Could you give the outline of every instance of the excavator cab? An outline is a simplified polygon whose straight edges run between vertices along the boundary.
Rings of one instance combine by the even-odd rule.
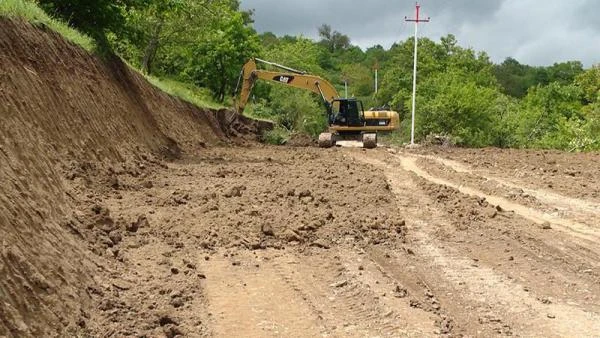
[[[330,125],[349,127],[361,127],[365,125],[364,112],[362,102],[354,98],[341,98],[333,100],[331,112],[329,118]]]

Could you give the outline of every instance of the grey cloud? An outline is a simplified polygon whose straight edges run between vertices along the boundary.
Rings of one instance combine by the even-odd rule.
[[[450,33],[455,34],[461,45],[487,51],[495,62],[500,62],[507,57],[515,57],[522,62],[539,65],[575,59],[583,61],[586,66],[600,62],[600,0],[549,0],[543,1],[535,0],[421,0],[423,16],[431,16],[432,22],[421,26],[422,35],[435,39]],[[413,25],[404,22],[404,16],[414,16],[414,1],[371,0],[357,3],[344,0],[311,0],[293,1],[271,0],[242,0],[242,7],[255,9],[255,27],[259,32],[270,31],[280,35],[302,35],[313,38],[317,38],[317,27],[324,23],[330,24],[333,28],[349,36],[355,44],[365,48],[378,44],[388,47],[394,42],[406,39],[412,35]]]

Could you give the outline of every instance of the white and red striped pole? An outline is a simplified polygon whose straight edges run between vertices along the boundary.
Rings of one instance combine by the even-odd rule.
[[[429,22],[431,18],[424,19],[420,19],[420,5],[416,3],[416,19],[408,19],[408,17],[405,17],[405,21],[415,23],[414,44],[414,57],[413,80],[412,108],[411,133],[411,145],[414,145],[415,117],[416,103],[416,95],[417,73],[417,66],[418,38],[418,24],[421,22]]]

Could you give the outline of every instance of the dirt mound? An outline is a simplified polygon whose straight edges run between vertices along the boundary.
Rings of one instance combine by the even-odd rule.
[[[80,220],[73,225],[94,251],[114,264],[109,274],[97,277],[99,286],[91,296],[96,309],[80,321],[87,323],[85,333],[95,336],[108,332],[113,336],[160,336],[173,330],[184,334],[199,335],[210,332],[206,325],[210,320],[204,295],[204,283],[215,282],[214,263],[224,255],[232,260],[231,267],[238,268],[245,253],[282,252],[322,253],[346,245],[358,248],[377,247],[396,249],[403,245],[405,225],[382,171],[360,163],[352,163],[337,149],[332,149],[323,156],[323,150],[314,148],[253,147],[249,148],[209,148],[201,155],[163,166],[148,165],[135,176],[127,169],[111,174],[105,172],[85,174],[92,183],[75,182],[76,196],[91,196],[78,204]]]
[[[309,135],[304,133],[293,133],[290,137],[286,145],[294,147],[307,147],[316,146],[317,144],[316,140]]]
[[[437,206],[448,214],[448,220],[452,222],[458,230],[465,230],[469,228],[474,224],[481,225],[490,219],[498,216],[502,209],[488,203],[485,199],[463,194],[454,188],[429,182],[423,179],[418,179],[420,188],[430,195]]]
[[[102,177],[94,174],[123,172],[135,176],[143,175],[146,167],[163,165],[160,159],[178,157],[182,151],[197,151],[203,147],[237,141],[228,136],[242,136],[245,140],[254,139],[261,128],[268,127],[232,113],[200,109],[156,89],[117,58],[103,60],[62,39],[59,35],[43,27],[34,27],[27,23],[0,18],[0,160],[0,276],[0,336],[48,336],[61,335],[82,325],[81,318],[87,317],[93,291],[97,288],[93,277],[104,270],[102,260],[87,249],[78,225],[94,219],[74,212],[74,205],[81,202],[73,189],[80,184],[92,185]],[[95,218],[92,228],[113,227],[116,221],[101,211]],[[92,203],[100,202],[91,195],[83,198]],[[119,236],[113,233],[110,241]]]

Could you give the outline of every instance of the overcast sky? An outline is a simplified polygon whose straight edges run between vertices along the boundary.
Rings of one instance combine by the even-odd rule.
[[[580,60],[587,67],[600,62],[600,0],[421,0],[422,12],[425,16],[431,16],[431,23],[419,25],[420,36],[426,36],[436,40],[449,33],[456,35],[460,45],[486,51],[496,63],[512,56],[523,63],[534,65],[548,65],[559,61]],[[379,44],[387,48],[394,42],[406,39],[413,34],[414,26],[403,21],[405,16],[413,17],[415,2],[406,0],[241,0],[242,8],[254,9],[255,28],[260,32],[270,31],[278,35],[302,35],[312,38],[317,38],[317,27],[324,23],[330,24],[332,28],[349,36],[353,43],[364,48]]]

